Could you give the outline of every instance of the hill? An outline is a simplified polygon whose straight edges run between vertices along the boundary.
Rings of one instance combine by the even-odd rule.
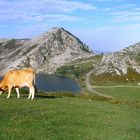
[[[135,85],[139,85],[140,77],[140,42],[139,42],[124,49],[120,51],[114,53],[104,54],[101,60],[94,66],[94,70],[92,78],[94,81],[93,85],[114,85],[128,83],[126,84],[134,83]]]
[[[36,68],[37,72],[46,73],[52,73],[56,70],[55,69],[69,62],[76,60],[80,58],[87,58],[93,55],[90,51],[89,48],[76,37],[69,32],[62,28],[53,28],[39,36],[35,37],[31,39],[0,39],[0,69],[1,75],[10,69],[16,68],[31,67]]]
[[[98,65],[96,65],[96,69],[95,70],[97,75],[104,73],[108,73],[112,74],[121,75],[127,74],[130,69],[133,69],[135,72],[140,73],[140,60],[139,62],[140,58],[140,42],[138,43],[137,43],[126,48],[120,51],[113,53],[108,54],[104,54],[103,57]]]

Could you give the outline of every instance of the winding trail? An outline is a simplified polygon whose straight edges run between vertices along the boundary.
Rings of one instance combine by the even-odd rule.
[[[96,90],[93,89],[93,86],[90,85],[90,77],[93,72],[93,70],[89,71],[86,75],[85,80],[86,78],[86,86],[89,91],[98,96],[99,96],[109,99],[114,99],[114,97],[106,95],[96,91]]]

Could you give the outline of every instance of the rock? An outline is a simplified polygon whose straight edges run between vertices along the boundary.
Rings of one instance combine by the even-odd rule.
[[[85,44],[83,43],[77,38],[69,32],[65,30],[62,28],[53,28],[46,32],[41,35],[31,39],[0,39],[0,73],[1,75],[8,71],[10,69],[20,69],[24,67],[31,67],[35,68],[37,72],[46,73],[52,73],[59,67],[65,64],[80,58],[87,58],[93,55]]]
[[[122,75],[127,74],[128,70],[128,69],[132,69],[136,71],[138,73],[140,73],[140,43],[136,43],[136,44],[130,46],[118,52],[108,54],[104,54],[100,63],[98,63],[95,67],[95,74],[98,75],[105,73],[115,74],[118,75]]]

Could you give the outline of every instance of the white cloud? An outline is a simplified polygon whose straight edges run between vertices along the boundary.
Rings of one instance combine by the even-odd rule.
[[[136,11],[132,12],[133,11],[122,11],[118,12],[114,12],[110,14],[113,16],[113,20],[119,22],[135,21],[139,21],[140,19],[140,12]]]
[[[95,1],[104,2],[121,2],[126,0],[97,0]]]
[[[80,18],[73,16],[68,15],[54,14],[53,15],[49,14],[47,15],[39,15],[35,17],[33,17],[37,20],[35,21],[40,21],[38,22],[45,20],[49,22],[49,21],[52,22],[52,21],[58,23],[56,22],[67,21],[71,21],[71,22],[75,21],[79,21],[80,19]]]
[[[138,7],[137,8],[133,8],[135,9],[133,10],[140,11],[140,8]]]
[[[103,11],[112,11],[113,9],[114,8],[110,8],[108,7],[109,8],[104,8]]]
[[[46,17],[51,19],[55,19],[52,17],[56,17],[58,21],[60,17],[60,21],[62,20],[62,16],[64,20],[69,21],[73,20],[73,21],[77,20],[77,17],[74,17],[73,12],[75,12],[77,10],[84,10],[82,11],[94,10],[97,8],[93,6],[93,5],[76,1],[58,0],[37,0],[23,0],[19,1],[15,0],[13,1],[4,0],[0,1],[0,21],[2,21],[7,20],[5,21],[12,20],[22,20],[26,21],[31,20],[37,20],[38,22],[39,16],[41,20],[46,19]]]

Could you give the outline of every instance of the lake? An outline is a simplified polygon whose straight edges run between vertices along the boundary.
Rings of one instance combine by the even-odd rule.
[[[68,91],[73,92],[77,93],[75,92],[80,92],[80,88],[78,84],[75,80],[65,77],[55,75],[43,74],[37,74],[36,77],[36,86],[38,90],[51,92],[52,91]]]
[[[78,84],[75,80],[65,77],[55,75],[43,74],[36,74],[35,82],[37,89],[37,90],[42,91],[52,92],[52,91],[56,92],[57,91],[68,91],[77,93],[80,92],[80,88]],[[0,77],[0,81],[2,79],[1,75]]]

